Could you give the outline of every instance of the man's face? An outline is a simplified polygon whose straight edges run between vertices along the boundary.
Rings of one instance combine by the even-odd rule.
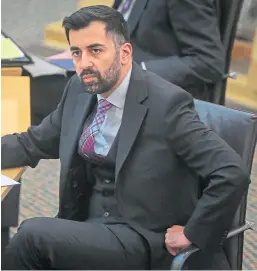
[[[96,21],[98,22],[92,22],[88,27],[78,30],[70,30],[69,36],[70,42],[70,47],[76,72],[82,82],[86,87],[87,91],[92,94],[101,94],[110,91],[117,83],[120,78],[121,69],[122,63],[121,65],[120,51],[115,45],[111,35],[106,34],[105,23]]]

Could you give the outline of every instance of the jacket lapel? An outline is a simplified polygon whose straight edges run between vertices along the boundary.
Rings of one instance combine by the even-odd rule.
[[[70,127],[67,139],[67,143],[65,147],[66,148],[65,153],[66,153],[65,158],[66,156],[68,160],[66,164],[68,167],[70,163],[73,156],[74,150],[77,145],[79,138],[80,134],[81,135],[85,120],[88,116],[92,110],[93,107],[96,102],[96,95],[92,95],[88,93],[81,93],[80,95],[79,93],[77,100],[77,104],[72,118]]]
[[[128,21],[130,32],[131,33],[133,32],[136,26],[139,21],[141,15],[144,9],[146,4],[147,4],[148,0],[136,0],[136,1],[133,8],[128,20]],[[159,0],[155,0],[157,1]]]
[[[119,139],[117,153],[116,162],[115,179],[117,180],[120,171],[134,143],[143,121],[146,115],[148,108],[142,103],[147,97],[147,89],[143,72],[137,64],[133,64],[132,72],[130,82],[129,88],[127,93],[121,125],[119,135]]]

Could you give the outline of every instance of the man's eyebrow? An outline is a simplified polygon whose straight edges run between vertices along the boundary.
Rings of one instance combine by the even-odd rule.
[[[103,47],[106,45],[99,43],[94,43],[86,47],[88,48],[91,49],[89,48],[99,47]]]
[[[89,49],[91,49],[97,47],[105,47],[105,45],[100,43],[94,43],[86,47]],[[70,51],[81,51],[81,49],[79,47],[75,46],[71,46],[70,49]]]
[[[75,46],[71,46],[70,49],[70,51],[76,51],[80,50],[80,48]]]

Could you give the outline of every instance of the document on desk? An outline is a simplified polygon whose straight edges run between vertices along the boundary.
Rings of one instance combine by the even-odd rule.
[[[19,183],[8,177],[2,174],[1,175],[1,187],[4,186],[9,186],[19,184]]]
[[[4,38],[2,35],[1,42],[1,59],[10,59],[23,58],[24,56],[24,54],[12,40],[8,38]]]

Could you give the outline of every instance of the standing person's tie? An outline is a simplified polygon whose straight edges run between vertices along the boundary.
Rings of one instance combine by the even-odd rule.
[[[101,131],[99,131],[104,121],[106,116],[106,112],[111,108],[112,104],[110,103],[105,99],[100,99],[98,103],[97,110],[96,114],[93,121],[91,125],[85,128],[83,132],[82,139],[84,141],[81,146],[82,150],[83,153],[88,157],[92,159],[96,159],[102,157],[101,155],[97,155],[94,150],[95,140],[95,136]]]
[[[120,13],[124,15],[129,9],[133,1],[134,0],[125,0],[122,4],[122,6],[120,10]]]

